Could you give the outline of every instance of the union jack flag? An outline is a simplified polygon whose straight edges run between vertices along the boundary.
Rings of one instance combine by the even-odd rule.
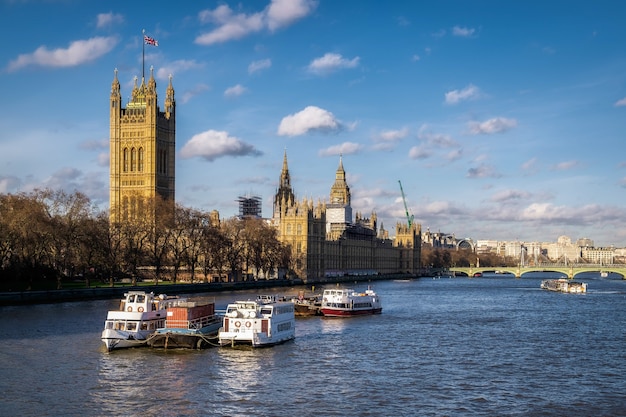
[[[144,40],[145,44],[153,45],[154,46],[158,46],[158,42],[157,40],[146,35],[144,35]]]

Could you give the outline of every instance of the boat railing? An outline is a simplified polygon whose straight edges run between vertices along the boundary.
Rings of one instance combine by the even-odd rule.
[[[190,320],[179,320],[167,319],[167,328],[179,328],[196,329],[200,329],[216,321],[220,321],[220,318],[216,316],[205,316]]]

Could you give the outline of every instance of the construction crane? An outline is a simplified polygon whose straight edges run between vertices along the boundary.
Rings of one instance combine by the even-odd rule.
[[[398,180],[400,187],[401,192],[403,201],[409,229],[410,229],[413,223],[414,217],[413,215],[409,215],[409,213],[404,193],[401,182],[402,181]]]

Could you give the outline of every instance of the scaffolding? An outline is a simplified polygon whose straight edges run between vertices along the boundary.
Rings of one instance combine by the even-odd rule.
[[[237,200],[239,204],[239,216],[241,219],[246,218],[261,218],[262,208],[262,201],[261,197],[257,196],[240,196]]]

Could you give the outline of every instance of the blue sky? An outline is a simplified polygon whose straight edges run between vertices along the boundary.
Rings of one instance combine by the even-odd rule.
[[[352,194],[352,209],[368,216],[374,209],[387,230],[406,220],[398,180],[402,181],[409,209],[423,228],[478,239],[554,241],[561,235],[592,238],[597,246],[626,246],[626,24],[626,4],[618,1],[417,1],[405,2],[294,0],[160,2],[109,2],[11,0],[0,3],[0,26],[4,41],[0,53],[0,85],[3,95],[0,123],[0,193],[14,193],[46,187],[83,191],[102,208],[108,208],[109,91],[116,67],[126,100],[142,70],[142,30],[159,42],[157,47],[145,45],[145,72],[153,67],[162,108],[168,77],[171,73],[177,101],[176,197],[181,204],[205,210],[219,209],[222,218],[236,215],[238,195],[254,194],[263,197],[263,216],[270,217],[285,149],[296,197],[327,201],[341,154]]]

